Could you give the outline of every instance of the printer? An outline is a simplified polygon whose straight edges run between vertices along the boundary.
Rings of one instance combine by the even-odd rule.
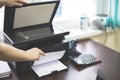
[[[37,47],[41,49],[45,52],[49,52],[62,50],[66,50],[66,52],[67,54],[68,47],[68,43],[66,42],[64,42],[65,36],[69,34],[69,32],[62,30],[61,30],[57,27],[52,24],[53,19],[55,15],[60,2],[59,0],[51,0],[47,1],[33,0],[37,2],[31,2],[22,6],[17,6],[11,7],[5,6],[4,23],[4,42],[15,47],[20,49],[25,50],[29,49],[33,47]],[[32,62],[27,61],[25,62],[12,62],[12,66],[13,64],[18,74],[21,73],[23,73],[24,70],[29,70],[30,66],[34,63]],[[66,54],[63,57],[65,57],[68,55]]]

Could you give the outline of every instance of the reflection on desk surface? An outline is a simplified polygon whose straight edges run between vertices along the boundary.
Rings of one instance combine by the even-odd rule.
[[[84,80],[82,79],[87,80],[93,79],[93,80],[97,77],[94,76],[99,75],[101,75],[101,73],[103,74],[103,77],[105,77],[105,80],[120,80],[120,70],[119,72],[120,66],[120,53],[117,52],[98,43],[94,41],[90,40],[82,40],[84,41],[80,41],[78,45],[79,50],[85,53],[87,52],[91,52],[93,55],[102,60],[102,63],[97,64],[88,66],[80,66],[76,65],[69,60],[66,60],[65,63],[68,67],[68,70],[67,70],[57,73],[56,74],[43,77],[42,77],[37,80]],[[28,75],[24,75],[21,79],[21,77],[18,78],[17,79],[15,73],[12,77],[12,79],[10,76],[10,79],[2,79],[4,80],[36,80],[31,73],[26,74]],[[100,68],[103,71],[101,72],[99,72],[99,71]],[[98,70],[98,74],[97,73]],[[91,78],[92,77],[94,78]]]

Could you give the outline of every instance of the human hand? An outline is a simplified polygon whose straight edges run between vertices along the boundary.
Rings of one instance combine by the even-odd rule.
[[[28,3],[22,0],[4,0],[4,5],[7,6],[11,6],[9,7],[16,6],[23,6],[21,5],[26,4]]]
[[[28,55],[31,61],[35,60],[39,60],[40,56],[43,55],[44,57],[44,52],[41,50],[37,48],[32,48],[26,51],[26,52]]]

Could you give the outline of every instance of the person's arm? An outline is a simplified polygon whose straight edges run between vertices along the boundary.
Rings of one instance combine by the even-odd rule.
[[[16,6],[22,6],[23,4],[27,4],[25,1],[21,0],[0,0],[0,7],[5,6],[11,6],[9,7]]]
[[[3,5],[4,7],[4,0],[0,0],[0,9]]]
[[[15,62],[22,61],[31,61],[38,60],[42,54],[43,56],[44,54],[45,53],[41,50],[37,48],[33,48],[25,51],[20,49],[18,49],[14,47],[7,44],[2,43],[1,45],[0,43],[0,60],[7,61],[17,61]]]

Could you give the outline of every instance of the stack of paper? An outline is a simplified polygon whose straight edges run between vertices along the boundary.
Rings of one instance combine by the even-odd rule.
[[[45,56],[42,56],[39,61],[35,61],[32,67],[33,71],[40,77],[50,74],[57,71],[61,71],[66,69],[69,68],[60,61],[58,60],[61,58],[62,58],[65,52],[65,50],[62,51],[58,51],[54,52],[46,53]]]
[[[3,61],[0,61],[0,78],[2,78],[9,77],[11,73],[11,70],[7,62]]]

